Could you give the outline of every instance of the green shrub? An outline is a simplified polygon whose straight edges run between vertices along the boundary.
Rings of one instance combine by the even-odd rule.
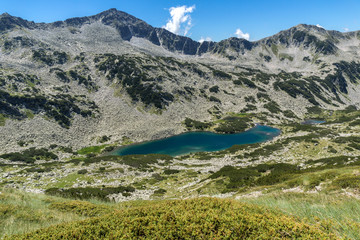
[[[222,71],[218,70],[213,69],[215,70],[213,70],[213,74],[216,78],[217,77],[225,79],[231,79],[232,77],[232,76]]]
[[[158,195],[162,195],[166,193],[167,191],[164,189],[160,189],[162,188],[156,190],[155,189],[154,194]]]
[[[88,173],[88,170],[84,169],[79,170],[76,172],[79,174],[83,174],[81,175]]]
[[[235,118],[226,118],[222,119],[225,120],[219,124],[214,130],[217,132],[226,133],[233,133],[245,131],[250,125],[249,126],[250,119],[245,117],[243,118],[233,117]]]
[[[264,99],[268,101],[272,101],[271,100],[268,94],[260,92],[257,93],[257,98],[260,100]]]
[[[237,78],[239,79],[233,81],[234,84],[237,85],[243,85],[243,84],[250,88],[256,88],[256,84],[252,81],[247,78],[241,77]]]
[[[22,140],[18,141],[17,144],[21,147],[22,147],[26,146],[26,142]]]
[[[102,143],[109,141],[111,138],[105,135],[101,137],[100,136],[99,142]]]
[[[256,180],[256,185],[273,185],[278,183],[283,182],[293,177],[293,175],[291,174],[299,173],[299,170],[297,166],[289,164],[283,163],[277,163],[279,164],[268,165],[270,171],[271,169],[271,173],[267,175],[265,175],[261,177]],[[263,168],[263,164],[261,167]]]
[[[251,104],[247,104],[245,108],[241,110],[242,113],[246,113],[247,112],[256,110],[258,108],[256,106]]]
[[[357,119],[349,123],[349,126],[360,126],[360,119]]]
[[[254,97],[252,96],[247,96],[244,98],[246,102],[249,102],[254,104],[255,102],[256,104],[256,101]]]
[[[164,174],[168,175],[175,174],[180,172],[180,170],[174,169],[165,169],[164,172]]]
[[[277,114],[281,112],[281,110],[279,106],[276,102],[272,101],[271,102],[264,104],[264,108],[268,109],[271,113],[273,113]]]
[[[195,120],[188,118],[186,118],[184,122],[187,129],[188,127],[189,131],[190,129],[203,130],[204,130],[212,126],[214,124],[210,123],[207,123]]]
[[[109,201],[108,195],[113,194],[117,194],[121,193],[121,194],[134,192],[136,188],[129,186],[120,186],[118,187],[108,187],[98,188],[94,187],[76,188],[63,189],[59,188],[51,188],[46,190],[45,193],[49,195],[62,196],[60,197],[79,199],[89,199],[96,198],[100,200],[107,201]]]
[[[170,201],[162,202],[145,207],[135,207],[116,212],[106,215],[85,220],[58,225],[53,226],[23,235],[13,236],[12,239],[134,239],[336,239],[339,237],[330,233],[324,232],[329,230],[321,230],[318,225],[308,225],[300,221],[296,218],[283,214],[279,211],[271,210],[253,205],[237,202],[233,200],[224,200],[208,198],[196,199]]]
[[[158,163],[158,160],[165,160],[166,164],[167,163],[174,158],[168,155],[156,154],[147,154],[145,155],[129,155],[121,156],[121,162],[132,167],[139,168],[148,168],[150,164],[154,164]]]
[[[360,177],[358,176],[343,176],[336,179],[332,182],[332,185],[337,186],[343,189],[348,188],[359,190],[360,190]]]
[[[307,107],[307,112],[310,114],[321,114],[323,112],[323,108],[322,110],[321,108],[317,106],[312,106],[314,107]]]
[[[52,171],[52,168],[48,167],[44,168],[38,167],[34,167],[25,169],[26,171],[27,172],[34,172],[41,173],[48,172]]]
[[[218,86],[214,86],[210,88],[209,87],[209,91],[214,93],[218,93],[219,91],[219,87]]]
[[[67,94],[60,94],[48,96],[35,94],[14,95],[0,89],[0,108],[4,117],[9,117],[20,120],[29,117],[33,117],[33,114],[24,114],[19,110],[23,109],[27,109],[27,113],[33,112],[37,113],[43,111],[48,118],[53,119],[59,123],[59,125],[65,128],[69,128],[71,124],[71,119],[73,118],[73,114],[80,114],[83,109],[80,108],[78,104],[80,103],[93,110],[97,110],[97,107],[95,103],[87,101],[84,101],[87,99],[82,99],[80,100],[77,98]]]
[[[51,152],[50,152],[45,148],[35,149],[37,148],[33,147],[21,152],[10,153],[6,154],[0,155],[1,158],[7,159],[11,161],[19,161],[28,163],[32,163],[36,160],[54,160],[59,159],[57,155]]]
[[[297,118],[297,116],[290,110],[285,110],[284,112],[283,110],[283,115],[288,118]]]
[[[229,178],[229,183],[225,185],[229,192],[230,191],[236,191],[238,188],[250,185],[255,177],[260,175],[260,173],[255,170],[251,169],[243,169],[241,168],[239,169],[232,166],[224,166],[218,171],[209,176],[210,179],[215,179],[221,177],[225,177]]]
[[[106,152],[110,152],[114,150],[115,148],[115,146],[109,146],[105,147],[102,151],[102,153]]]
[[[131,57],[127,55],[118,56],[113,54],[105,54],[99,55],[93,61],[98,64],[96,66],[101,72],[106,73],[106,77],[116,85],[120,85],[121,88],[124,89],[134,102],[142,101],[147,106],[152,105],[159,109],[165,108],[168,104],[174,100],[174,96],[170,93],[164,91],[162,87],[158,84],[160,76],[156,80],[150,75],[143,71],[142,67],[138,67],[143,65],[142,61],[135,57]],[[115,82],[114,79],[118,79]]]
[[[221,100],[213,96],[210,96],[209,99],[211,101],[221,103]]]

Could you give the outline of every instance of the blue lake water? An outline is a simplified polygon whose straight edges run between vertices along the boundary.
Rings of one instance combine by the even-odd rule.
[[[280,135],[280,131],[279,129],[261,125],[258,125],[242,133],[230,134],[219,134],[208,132],[190,132],[162,139],[121,147],[110,154],[115,155],[147,154],[153,153],[175,156],[198,152],[206,152],[224,150],[234,145],[258,143],[270,140],[276,136]]]
[[[310,119],[308,119],[304,121],[300,124],[310,125],[314,125],[319,124],[327,122],[323,120]]]

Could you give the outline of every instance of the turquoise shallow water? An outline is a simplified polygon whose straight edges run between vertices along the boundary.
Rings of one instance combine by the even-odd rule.
[[[119,148],[110,154],[115,155],[147,154],[153,153],[164,154],[174,156],[183,155],[188,153],[217,151],[226,149],[234,145],[243,144],[249,144],[263,142],[271,139],[280,134],[280,130],[268,126],[258,125],[244,132],[235,134],[219,134],[208,132],[190,132],[162,139],[141,143]]]

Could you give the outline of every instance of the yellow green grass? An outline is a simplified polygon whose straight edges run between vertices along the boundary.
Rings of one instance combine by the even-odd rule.
[[[56,225],[23,235],[12,236],[6,239],[126,239],[336,239],[337,237],[324,229],[319,225],[309,225],[298,219],[284,214],[261,207],[236,201],[211,198],[199,198],[201,199],[177,200],[162,202],[149,202],[140,206],[118,205],[112,213],[86,219],[82,221],[77,221]],[[77,212],[77,207],[64,207],[65,211]],[[78,207],[82,208],[80,203]]]
[[[98,200],[83,201],[67,199],[6,189],[2,189],[0,196],[0,238],[11,239],[360,239],[360,200],[338,194],[296,193],[289,193],[279,192],[263,195],[259,197],[243,198],[239,200],[208,198],[198,198],[183,200],[133,201],[118,203],[103,202]]]
[[[4,115],[0,114],[0,126],[5,126],[6,119]]]
[[[286,214],[298,217],[312,224],[317,224],[341,237],[352,239],[360,239],[360,200],[354,198],[336,194],[300,193],[283,193],[281,192],[262,196],[255,198],[245,198],[241,200],[244,202],[254,204],[258,206],[262,206],[276,211],[280,211]]]
[[[101,152],[104,148],[108,146],[107,144],[103,144],[105,145],[94,146],[86,147],[79,150],[78,149],[78,154],[87,155],[85,154],[96,153],[101,153]]]
[[[33,194],[10,190],[1,190],[0,199],[0,238],[6,235],[20,234],[33,231],[40,228],[44,228],[56,224],[84,219],[84,217],[71,212],[63,212],[56,209],[50,208],[52,202],[61,200],[60,198],[50,197],[40,194]]]

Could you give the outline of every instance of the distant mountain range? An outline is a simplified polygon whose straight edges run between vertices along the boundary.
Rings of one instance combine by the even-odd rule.
[[[146,39],[155,45],[161,46],[167,50],[189,55],[200,55],[206,53],[219,53],[226,49],[230,49],[243,54],[259,46],[265,45],[270,46],[279,43],[287,47],[293,45],[298,47],[302,46],[306,48],[312,47],[316,53],[333,54],[339,49],[335,46],[339,41],[354,38],[360,37],[360,31],[343,33],[336,31],[328,31],[320,27],[311,25],[301,24],[272,36],[258,41],[251,42],[244,39],[232,37],[228,39],[217,42],[208,41],[200,42],[195,41],[190,38],[174,34],[162,28],[156,28],[133,16],[113,8],[93,16],[72,18],[62,21],[47,24],[45,23],[34,23],[5,13],[0,16],[0,31],[10,31],[19,28],[50,30],[58,28],[67,28],[72,27],[77,28],[98,22],[116,29],[123,40],[129,41],[134,37]]]
[[[5,13],[0,16],[0,126],[1,149],[6,152],[33,146],[48,146],[52,144],[78,147],[96,144],[101,137],[106,136],[109,143],[121,142],[123,138],[138,141],[168,136],[185,131],[184,122],[186,118],[210,122],[226,116],[230,113],[263,113],[262,121],[267,122],[293,121],[304,116],[309,109],[318,108],[336,109],[351,105],[359,106],[360,52],[360,32],[347,32],[329,31],[316,26],[301,24],[269,37],[253,42],[233,37],[219,42],[198,42],[186,37],[174,34],[162,28],[155,28],[135,17],[115,9],[110,9],[94,16],[73,18],[52,23],[34,23]]]

